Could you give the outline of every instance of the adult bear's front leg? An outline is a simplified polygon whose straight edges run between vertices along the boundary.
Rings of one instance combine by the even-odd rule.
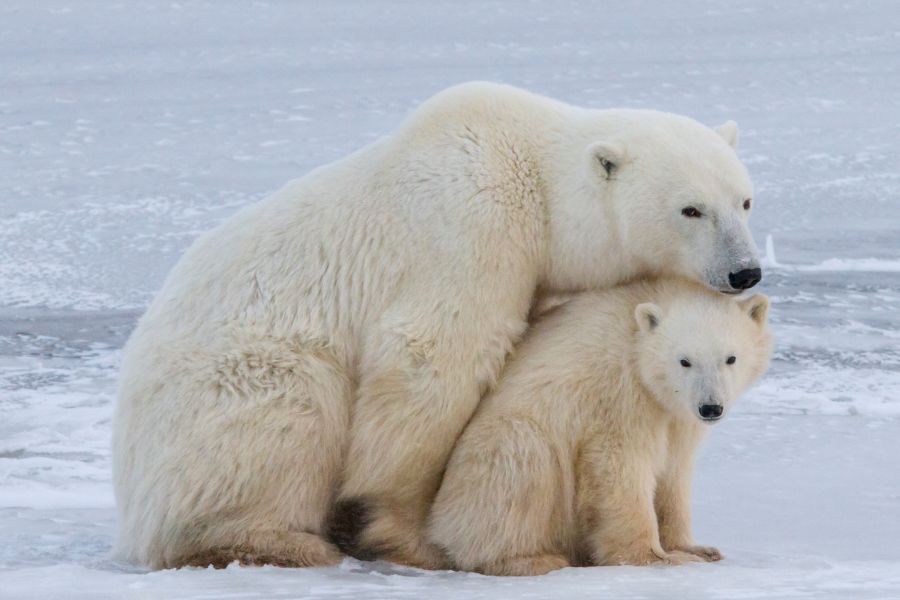
[[[449,567],[444,553],[425,541],[425,524],[428,512],[453,445],[476,408],[487,379],[498,371],[506,354],[524,327],[522,321],[511,321],[499,327],[485,327],[476,335],[466,327],[444,329],[439,336],[428,336],[405,327],[399,336],[396,331],[368,347],[375,356],[363,370],[353,411],[349,450],[344,470],[344,483],[331,515],[329,530],[330,537],[344,552],[361,559],[381,558],[406,565],[434,569]]]
[[[403,368],[375,375],[361,384],[353,415],[350,446],[344,471],[345,481],[330,520],[329,530],[333,541],[348,554],[364,560],[379,558],[422,568],[438,569],[448,565],[442,553],[424,541],[425,519],[453,444],[474,410],[479,398],[478,385],[463,373],[417,373],[411,377]]]

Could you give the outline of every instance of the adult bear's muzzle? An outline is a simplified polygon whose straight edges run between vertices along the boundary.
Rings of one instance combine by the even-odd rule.
[[[744,290],[749,289],[756,285],[761,279],[761,269],[758,267],[740,270],[735,273],[729,273],[728,279],[729,279],[730,286],[736,290]]]

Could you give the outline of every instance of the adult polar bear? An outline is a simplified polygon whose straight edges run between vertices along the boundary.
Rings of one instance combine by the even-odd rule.
[[[442,566],[444,557],[424,541],[424,521],[451,447],[524,328],[534,293],[608,287],[645,273],[681,274],[726,292],[751,287],[760,275],[747,221],[752,184],[733,150],[738,130],[730,121],[716,132],[684,117],[650,111],[581,109],[506,86],[474,82],[448,89],[423,104],[393,135],[298,180],[198,239],[172,272],[126,346],[114,430],[114,478],[119,514],[118,555],[154,568],[231,562],[320,565],[336,562],[342,555],[324,534],[330,513],[332,538],[348,552],[426,567]]]

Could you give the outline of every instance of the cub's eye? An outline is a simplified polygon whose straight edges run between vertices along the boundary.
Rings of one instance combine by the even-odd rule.
[[[748,198],[743,201],[743,209],[745,210],[749,210],[751,206],[751,199]]]
[[[684,207],[681,212],[683,216],[690,218],[698,218],[702,217],[702,213],[696,208],[692,206]]]
[[[726,361],[726,364],[731,365],[735,363],[736,361],[736,357],[732,355],[733,356],[729,356]]]
[[[680,362],[681,366],[687,368],[691,367],[691,363],[686,359],[681,359]]]

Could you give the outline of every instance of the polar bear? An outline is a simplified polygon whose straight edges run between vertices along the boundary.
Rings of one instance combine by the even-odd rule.
[[[691,537],[689,504],[693,454],[708,425],[722,417],[737,397],[766,371],[772,349],[766,321],[768,301],[762,294],[736,301],[695,283],[667,278],[640,282],[601,292],[584,292],[551,311],[529,330],[494,391],[483,400],[455,447],[431,511],[428,539],[445,550],[457,568],[495,575],[536,575],[570,565],[675,563],[722,558],[717,549],[695,545]]]
[[[119,515],[118,555],[154,568],[230,562],[323,565],[341,560],[338,548],[362,558],[377,556],[420,567],[442,566],[444,556],[424,540],[424,523],[450,449],[524,328],[534,293],[603,288],[637,276],[660,272],[681,274],[724,292],[737,292],[759,281],[759,264],[748,226],[753,187],[734,150],[738,131],[731,121],[715,131],[685,117],[644,110],[584,110],[503,85],[472,83],[445,90],[419,107],[395,133],[331,165],[317,169],[200,237],[174,268],[125,347],[113,437],[114,479]]]

